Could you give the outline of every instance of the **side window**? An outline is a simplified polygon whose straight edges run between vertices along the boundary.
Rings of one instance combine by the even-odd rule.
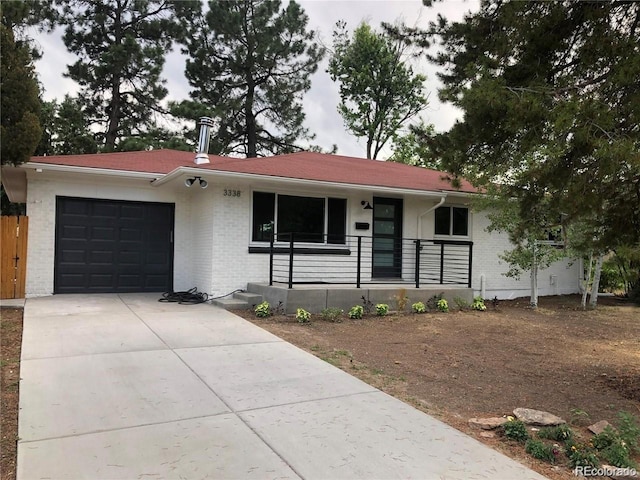
[[[255,192],[253,194],[253,214],[252,237],[252,241],[269,241],[273,232],[275,204],[275,193]]]
[[[328,200],[327,243],[336,244],[346,244],[346,199],[329,198]]]
[[[434,231],[435,235],[458,236],[469,236],[469,215],[468,208],[464,207],[456,207],[444,206],[436,209],[435,214],[435,222]]]

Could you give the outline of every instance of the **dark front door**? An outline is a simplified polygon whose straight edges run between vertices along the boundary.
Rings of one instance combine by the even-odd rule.
[[[374,197],[373,216],[373,233],[372,276],[378,278],[394,278],[401,277],[402,271],[402,217],[403,203],[402,199]]]
[[[163,292],[172,290],[173,270],[173,241],[174,205],[163,203],[136,202],[64,197],[58,197],[56,207],[56,226],[54,288],[55,293]]]

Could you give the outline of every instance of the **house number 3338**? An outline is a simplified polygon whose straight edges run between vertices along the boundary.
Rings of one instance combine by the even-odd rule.
[[[241,192],[240,190],[230,189],[224,189],[224,191],[223,195],[226,197],[239,197],[241,196]]]

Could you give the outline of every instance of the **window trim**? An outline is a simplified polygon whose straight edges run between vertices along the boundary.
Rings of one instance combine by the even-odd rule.
[[[286,191],[263,189],[251,189],[250,208],[249,243],[249,253],[264,253],[262,250],[263,247],[268,249],[269,241],[253,240],[254,206],[254,192],[267,193],[272,193],[275,195],[274,204],[274,220],[273,218],[274,232],[277,234],[276,230],[278,222],[278,199],[279,195],[324,199],[324,211],[323,230],[324,240],[322,243],[316,242],[296,242],[296,251],[298,246],[307,250],[326,250],[330,253],[338,252],[343,253],[350,251],[349,240],[349,200],[348,196],[342,196],[326,194],[311,194],[306,192]],[[345,201],[345,243],[328,243],[328,233],[329,199],[331,198],[339,199]],[[289,247],[289,241],[280,241],[276,238],[273,245],[280,249]]]
[[[436,218],[436,213],[437,209],[434,210],[433,217],[433,235],[434,239],[450,239],[454,240],[458,239],[463,240],[470,240],[472,236],[471,234],[472,230],[472,219],[471,210],[468,205],[460,204],[444,204],[437,208],[449,208],[450,212],[449,219],[449,234],[437,234],[435,230]],[[454,221],[453,208],[462,208],[467,210],[467,235],[453,235],[453,222]]]

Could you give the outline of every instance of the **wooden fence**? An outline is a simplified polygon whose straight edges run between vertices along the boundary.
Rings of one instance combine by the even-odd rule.
[[[24,216],[2,216],[0,226],[0,299],[5,299],[24,298],[25,294],[26,264],[27,256],[28,217]]]

